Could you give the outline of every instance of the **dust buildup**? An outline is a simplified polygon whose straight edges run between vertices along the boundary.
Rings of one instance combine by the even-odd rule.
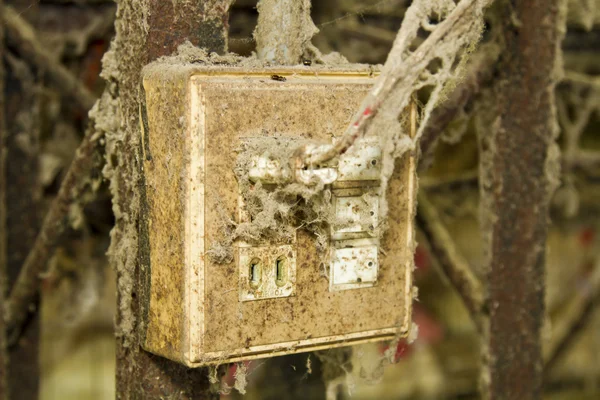
[[[315,175],[309,185],[294,182],[264,183],[260,181],[254,182],[250,179],[249,173],[257,156],[261,157],[278,166],[284,171],[282,175],[290,177],[294,174],[290,164],[296,150],[309,140],[288,136],[276,136],[265,138],[254,138],[245,140],[240,148],[235,169],[235,173],[243,202],[241,213],[237,218],[227,215],[223,212],[220,216],[220,230],[222,237],[207,252],[213,262],[220,263],[232,262],[234,242],[239,240],[255,245],[266,243],[284,244],[293,242],[299,229],[303,229],[313,234],[317,250],[322,257],[324,266],[329,247],[329,233],[332,227],[342,229],[358,223],[374,236],[380,235],[385,226],[384,222],[375,227],[368,224],[372,219],[368,205],[372,203],[372,198],[377,196],[376,189],[365,192],[361,198],[365,206],[360,209],[358,221],[337,217],[334,209],[332,191]]]
[[[196,47],[191,42],[187,41],[178,46],[177,52],[170,56],[163,56],[154,62],[162,66],[171,65],[187,65],[191,64],[200,65],[204,64],[211,65],[247,65],[245,63],[249,59],[232,54],[220,55],[216,53],[210,53],[206,51],[206,49]]]
[[[254,34],[257,45],[257,54],[259,59],[279,65],[294,65],[300,63],[303,54],[309,49],[318,52],[311,43],[311,39],[318,31],[310,16],[311,0],[261,0],[257,5],[259,14],[257,27]]]
[[[221,395],[229,395],[233,388],[241,394],[246,394],[246,388],[248,383],[247,378],[249,374],[248,371],[248,365],[243,362],[235,363],[235,371],[233,375],[234,381],[233,387],[226,383],[224,379],[220,379],[225,375],[227,369],[234,364],[226,364],[211,366],[208,367],[208,379],[211,386],[211,392]]]
[[[246,394],[247,378],[247,364],[241,362],[236,365],[236,370],[234,374],[235,381],[234,384],[234,388],[241,394]]]
[[[338,348],[317,352],[315,354],[321,362],[322,376],[326,386],[326,399],[337,399],[340,392],[347,391],[348,396],[352,396],[357,384],[364,384],[373,385],[381,382],[385,371],[385,367],[396,362],[396,353],[400,338],[390,341],[382,357],[380,353],[378,344],[371,343],[342,348]],[[413,328],[413,332],[416,332],[416,328]]]
[[[334,348],[329,350],[314,352],[315,356],[321,361],[322,378],[326,386],[326,399],[335,399],[339,398],[338,394],[345,388],[351,397],[355,384],[353,374],[352,375],[353,367],[352,359],[353,355],[353,347],[344,347],[342,348]]]
[[[325,65],[346,65],[351,63],[341,54],[337,52],[332,52],[325,55],[315,54],[315,56],[319,62],[320,62]]]
[[[381,193],[385,193],[394,169],[396,160],[408,151],[413,151],[419,141],[434,108],[445,99],[447,94],[461,79],[466,61],[480,39],[483,26],[483,11],[488,1],[475,2],[464,0],[457,5],[453,0],[415,0],[408,9],[380,77],[371,92],[365,99],[358,113],[362,113],[366,106],[381,104],[365,134],[379,136],[383,152],[383,165],[381,181]],[[420,123],[413,138],[409,137],[406,122],[399,119],[417,94],[421,103],[419,119]],[[387,206],[384,200],[380,214],[384,220],[387,211]],[[441,36],[438,31],[443,28],[445,31]],[[375,100],[385,92],[383,99]],[[423,31],[427,39],[422,38]],[[351,128],[347,132],[353,132]]]
[[[335,217],[331,204],[332,192],[317,178],[309,185],[294,183],[264,184],[260,181],[252,182],[249,173],[256,156],[261,156],[282,167],[290,177],[292,171],[289,163],[296,148],[308,141],[295,137],[278,136],[266,138],[253,138],[244,141],[239,151],[235,172],[243,201],[242,211],[246,215],[241,215],[237,223],[236,218],[223,214],[221,217],[222,239],[211,247],[207,253],[215,263],[227,263],[233,259],[233,244],[237,239],[253,244],[266,243],[290,243],[294,240],[297,230],[301,228],[313,233],[316,237],[317,249],[325,255],[328,244],[329,227],[331,223],[343,224],[343,221],[335,221]]]
[[[103,56],[103,70],[101,75],[107,83],[107,87],[90,112],[90,119],[94,121],[96,131],[105,133],[106,143],[106,163],[103,170],[103,175],[110,182],[109,188],[113,197],[112,208],[115,218],[115,227],[111,232],[111,243],[108,253],[110,262],[118,272],[117,284],[119,293],[117,305],[121,316],[116,325],[116,336],[124,339],[122,344],[126,347],[131,346],[131,339],[136,322],[132,309],[132,295],[134,288],[134,274],[138,244],[138,233],[135,225],[139,212],[139,197],[137,186],[139,175],[135,159],[132,155],[136,153],[137,143],[137,124],[127,119],[121,120],[124,114],[132,115],[140,102],[137,97],[138,75],[127,69],[142,63],[134,57],[142,43],[128,43],[121,33],[131,29],[143,29],[141,25],[145,20],[142,15],[132,11],[128,17],[139,22],[131,25],[127,18],[116,23],[117,34],[109,51]],[[120,59],[123,52],[131,56]],[[118,172],[126,168],[128,172],[122,174]]]
[[[321,354],[319,357],[325,366],[323,378],[337,384],[343,383],[346,387],[349,393],[352,394],[353,387],[359,382],[364,384],[373,385],[382,381],[386,366],[397,362],[397,349],[402,339],[398,337],[387,343],[387,347],[381,356],[378,344],[365,344],[354,346],[348,350],[344,349],[336,349],[338,352],[327,352],[325,357]],[[417,339],[418,333],[418,325],[412,322],[409,333],[405,343],[411,344]],[[344,354],[347,358],[343,358]]]

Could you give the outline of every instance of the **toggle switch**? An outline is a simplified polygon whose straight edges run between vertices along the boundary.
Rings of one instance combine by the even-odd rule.
[[[332,259],[330,277],[330,290],[333,291],[364,288],[373,286],[377,283],[378,267],[378,240],[360,239],[358,240],[337,242],[332,249]]]

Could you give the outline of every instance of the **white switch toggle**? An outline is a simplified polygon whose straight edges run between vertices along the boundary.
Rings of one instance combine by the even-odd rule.
[[[262,155],[260,156],[256,156],[252,158],[251,165],[249,171],[249,177],[252,182],[256,182],[260,181],[264,183],[284,183],[291,180],[291,172],[289,168],[281,165],[280,161],[267,155]]]
[[[379,196],[370,194],[365,194],[361,196],[353,196],[335,197],[335,211],[336,219],[334,224],[332,224],[332,233],[333,239],[342,239],[351,236],[347,234],[367,233],[372,234],[378,225]]]
[[[338,177],[338,172],[336,167],[328,164],[320,165],[305,166],[296,170],[296,180],[307,185],[316,183],[320,181],[324,184],[330,184],[336,181]],[[314,145],[308,144],[305,151],[308,155],[325,152],[333,146],[328,144],[324,145]]]
[[[338,171],[338,181],[362,181],[366,180],[373,181],[380,179],[381,171],[381,163],[382,155],[379,143],[378,138],[362,138],[355,143],[348,151],[339,158]]]
[[[374,286],[377,281],[378,269],[378,246],[376,241],[368,240],[361,240],[359,241],[347,241],[337,244],[345,247],[332,249],[332,255],[329,282],[330,280],[330,291],[335,291],[360,288]],[[349,244],[349,242],[357,242],[355,244],[363,244],[362,246]]]

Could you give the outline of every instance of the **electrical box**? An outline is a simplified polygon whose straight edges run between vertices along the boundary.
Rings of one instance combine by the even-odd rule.
[[[245,170],[251,185],[267,189],[288,184],[309,185],[317,181],[327,194],[323,201],[332,219],[329,228],[318,236],[301,225],[291,227],[286,241],[231,239],[230,258],[213,259],[210,252],[232,233],[225,220],[234,225],[251,220],[240,187],[238,157],[246,142],[259,139],[270,145],[293,149],[301,142],[328,147],[343,133],[375,79],[371,70],[351,66],[337,70],[303,66],[260,69],[216,66],[177,66],[156,64],[145,70],[143,80],[147,108],[142,111],[142,152],[145,188],[141,218],[148,229],[143,240],[148,253],[140,267],[145,283],[139,300],[142,313],[141,342],[146,350],[192,367],[330,348],[408,335],[411,321],[414,199],[415,195],[415,161],[412,153],[399,159],[386,193],[389,205],[385,222],[380,215],[379,179],[383,156],[377,137],[364,137],[344,155],[326,165],[296,170],[292,166],[256,152]]]

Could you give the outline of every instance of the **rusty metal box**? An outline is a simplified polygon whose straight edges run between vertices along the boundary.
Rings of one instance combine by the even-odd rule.
[[[220,217],[240,215],[239,189],[234,172],[238,148],[248,136],[268,137],[276,134],[327,142],[342,134],[375,79],[370,71],[358,67],[336,70],[314,67],[252,69],[240,67],[162,66],[158,64],[145,70],[143,83],[147,109],[142,110],[145,195],[142,217],[147,225],[148,261],[140,267],[146,283],[140,297],[143,319],[140,335],[144,349],[192,367],[336,347],[406,335],[411,322],[413,228],[415,169],[413,154],[408,154],[399,160],[387,192],[389,203],[387,228],[379,239],[365,234],[369,228],[355,222],[331,233],[331,263],[328,274],[323,274],[316,251],[315,237],[299,228],[293,242],[277,247],[265,242],[267,256],[262,260],[252,254],[265,254],[260,248],[240,243],[229,262],[215,263],[206,253],[224,233]],[[345,182],[331,200],[338,213],[352,221],[356,195],[369,196],[370,216],[376,213],[378,203],[371,189],[352,188]],[[347,160],[338,164],[339,181],[357,179]]]

